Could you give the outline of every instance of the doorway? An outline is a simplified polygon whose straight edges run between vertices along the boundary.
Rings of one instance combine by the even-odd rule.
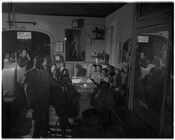
[[[51,51],[50,43],[51,41],[50,36],[46,34],[41,32],[35,31],[10,30],[11,31],[3,31],[2,34],[2,60],[4,60],[4,57],[6,53],[10,53],[8,54],[12,55],[17,51],[18,54],[20,54],[22,49],[24,49],[27,51],[31,58],[31,60],[33,60],[33,59],[36,55],[40,55],[42,57],[48,55],[50,55]],[[31,61],[29,65],[30,65],[30,68],[33,64],[33,62]]]

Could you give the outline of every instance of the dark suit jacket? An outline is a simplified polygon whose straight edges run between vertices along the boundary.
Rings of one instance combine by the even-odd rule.
[[[149,102],[151,109],[153,109],[156,113],[160,113],[161,107],[163,96],[164,80],[165,72],[165,68],[160,69],[162,70],[156,71],[156,68],[152,68],[150,71],[152,79],[151,87],[150,92]]]
[[[61,114],[64,113],[64,115],[71,117],[76,115],[77,111],[77,107],[76,107],[78,103],[80,98],[80,94],[76,91],[75,87],[68,81],[68,82],[63,81],[59,82],[59,80],[58,80],[53,77],[51,79],[51,103],[54,107],[59,115],[63,115]]]
[[[42,106],[48,106],[50,97],[50,90],[49,79],[49,75],[46,71],[42,70],[43,74],[44,72],[44,77],[41,75],[35,67],[32,68],[26,72],[24,79],[24,85],[25,91],[28,101],[31,106],[31,108],[34,104],[38,104]]]
[[[19,56],[18,61],[18,63],[19,67],[24,68],[22,67],[26,66],[28,61],[26,57],[25,58],[21,56]]]

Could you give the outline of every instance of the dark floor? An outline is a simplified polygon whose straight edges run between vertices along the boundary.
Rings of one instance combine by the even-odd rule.
[[[80,123],[78,124],[80,125],[75,125],[71,119],[69,121],[71,125],[66,130],[65,137],[68,138],[153,138],[157,137],[139,121],[139,119],[134,116],[126,107],[115,107],[110,111],[111,113],[110,117],[111,123],[110,125],[104,127],[100,121],[100,117],[98,113],[96,113],[92,110],[83,113],[82,115],[84,119],[84,121]],[[18,100],[13,103],[10,103],[8,107],[6,104],[6,113],[3,112],[3,114],[7,114],[7,119],[3,117],[3,128],[3,132],[4,138],[29,138],[32,136],[28,135],[32,126],[32,117],[29,108],[26,104],[26,100],[18,101]],[[57,129],[55,129],[56,127],[56,123],[58,119],[58,117],[55,113],[55,108],[51,107],[49,112],[50,114],[50,118],[49,123],[50,129],[48,132],[48,138],[62,138],[61,131],[59,124]]]
[[[70,119],[71,128],[67,128],[65,137],[68,138],[115,138],[119,138],[122,136],[119,130],[120,128],[116,126],[112,126],[104,127],[101,126],[99,120],[99,116],[97,115],[93,115],[89,117],[84,122],[79,125],[74,125],[72,121]],[[30,136],[28,135],[30,132],[32,122],[31,115],[27,106],[22,110],[22,111],[19,117],[19,118],[12,129],[10,133],[9,138],[29,138]],[[58,118],[55,114],[55,110],[51,106],[50,111],[50,122],[49,120],[50,130],[48,136],[48,138],[60,138],[62,137],[61,132],[61,130],[58,125],[58,129],[55,131],[56,122],[58,119]],[[115,129],[115,132],[111,132],[114,131]]]

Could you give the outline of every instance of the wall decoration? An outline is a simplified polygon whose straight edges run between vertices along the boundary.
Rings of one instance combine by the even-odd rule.
[[[56,41],[55,44],[55,51],[58,52],[64,52],[64,42],[62,41]]]
[[[81,18],[79,19],[73,20],[72,23],[72,28],[83,28],[84,26],[84,22],[85,20]]]
[[[108,64],[109,59],[109,55],[104,52],[106,51],[102,50],[101,52],[95,52],[97,51],[91,52],[92,59],[93,58],[95,58],[96,64],[100,63],[99,62],[99,60],[104,60],[104,63],[107,64]]]
[[[64,57],[60,54],[55,54],[54,57],[54,61],[57,62],[64,62]]]
[[[94,39],[99,40],[104,40],[105,30],[104,29],[100,29],[97,27],[96,26],[94,31],[93,29],[92,32],[94,35],[95,36]]]
[[[131,59],[131,55],[132,45],[131,39],[129,39],[127,40],[123,43],[122,49],[121,47],[122,50],[121,55],[121,58],[122,56],[121,60],[124,65],[129,64],[130,64]]]
[[[66,45],[66,61],[84,61],[85,59],[85,49],[83,43],[83,30],[69,29],[65,29]]]

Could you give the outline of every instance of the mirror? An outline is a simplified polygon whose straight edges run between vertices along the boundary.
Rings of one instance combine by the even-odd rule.
[[[161,111],[163,96],[164,87],[165,71],[167,55],[168,45],[168,38],[169,32],[167,31],[159,31],[155,32],[141,33],[138,36],[137,44],[138,44],[136,55],[136,64],[134,89],[135,99],[134,104],[138,107],[144,108],[150,112],[159,116],[161,115]]]

